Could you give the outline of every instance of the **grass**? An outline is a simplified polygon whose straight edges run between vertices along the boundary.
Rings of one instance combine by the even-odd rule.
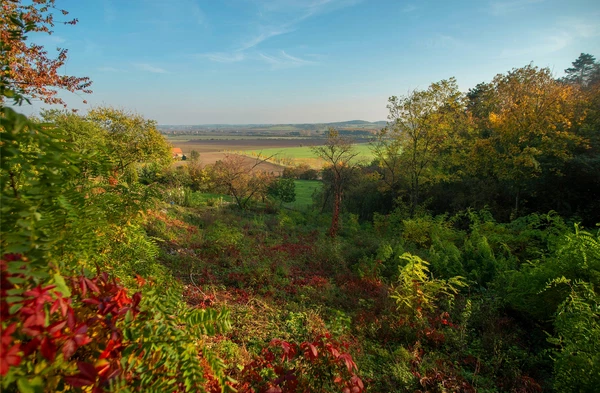
[[[284,204],[285,207],[297,210],[307,210],[313,203],[312,196],[316,190],[320,190],[323,185],[321,181],[315,180],[296,180],[295,183],[296,199],[293,203]]]
[[[245,150],[239,153],[254,157],[259,154],[263,157],[274,156],[270,161],[283,165],[292,165],[302,163],[308,164],[313,167],[321,167],[323,163],[312,150],[310,146],[304,146],[300,147],[283,147],[247,150]],[[360,161],[371,161],[374,157],[369,144],[355,144],[355,151],[358,153],[356,159]]]
[[[212,200],[218,200],[222,198],[223,201],[227,202],[231,202],[234,200],[231,196],[223,194],[209,193],[201,193],[197,192],[199,193],[195,193],[195,196],[199,202],[204,202],[204,203],[208,202]]]

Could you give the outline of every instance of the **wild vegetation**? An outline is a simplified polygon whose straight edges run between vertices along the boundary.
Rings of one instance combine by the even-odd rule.
[[[202,151],[175,167],[169,146],[152,121],[134,113],[106,107],[79,114],[66,111],[46,111],[38,120],[19,114],[19,105],[46,90],[33,84],[25,88],[12,72],[0,73],[2,104],[0,119],[1,228],[0,371],[3,392],[69,391],[410,392],[595,392],[600,382],[600,184],[600,66],[593,56],[582,54],[558,81],[548,70],[530,65],[509,71],[462,94],[452,78],[389,100],[389,122],[370,143],[374,158],[369,164],[359,164],[353,143],[331,128],[326,143],[312,150],[327,163],[318,171],[306,165],[286,167],[281,177],[267,172],[253,164],[232,155],[212,165],[201,165]],[[3,8],[2,70],[11,70],[15,48],[26,48],[26,34],[42,27],[53,0],[38,0],[28,14],[13,6]],[[53,86],[55,67],[39,78],[44,88]]]

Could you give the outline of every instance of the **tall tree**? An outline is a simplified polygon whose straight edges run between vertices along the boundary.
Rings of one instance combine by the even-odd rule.
[[[572,63],[572,67],[565,69],[566,76],[562,80],[585,87],[597,80],[600,80],[600,64],[596,62],[595,57],[589,54],[581,53],[579,57]]]
[[[575,105],[575,93],[573,87],[556,81],[548,68],[539,68],[529,65],[496,76],[491,85],[494,93],[487,96],[488,119],[487,123],[489,127],[480,137],[475,146],[476,152],[475,163],[491,162],[495,175],[514,198],[514,214],[518,216],[523,193],[528,191],[529,184],[542,174],[551,172],[558,175],[564,163],[571,158],[574,146],[583,142],[582,138],[573,133],[573,127],[577,120],[574,115]]]
[[[439,153],[444,149],[457,124],[458,119],[465,113],[462,107],[462,96],[458,88],[455,77],[429,85],[427,90],[415,90],[402,97],[391,96],[388,106],[389,112],[388,118],[389,140],[387,147],[380,152],[380,160],[393,160],[399,153],[401,161],[394,166],[400,165],[408,179],[408,183],[411,215],[414,213],[421,200],[422,189],[425,183],[436,181],[435,162]]]
[[[56,58],[49,57],[48,52],[43,46],[26,42],[26,37],[23,33],[32,32],[52,34],[55,23],[76,24],[77,19],[58,22],[55,18],[54,12],[58,12],[63,16],[69,15],[67,11],[55,8],[55,0],[37,0],[29,2],[14,0],[2,2],[0,9],[0,56],[3,60],[3,71],[6,75],[2,82],[7,82],[11,90],[18,90],[27,96],[39,99],[48,104],[65,104],[63,100],[57,96],[59,89],[63,89],[73,92],[91,93],[90,87],[92,83],[88,77],[79,77],[60,75],[59,70],[65,63],[67,59],[67,49],[58,49],[58,53]],[[0,104],[4,102],[4,97],[0,94]]]
[[[336,237],[339,230],[339,220],[345,183],[348,173],[353,171],[355,167],[354,160],[358,154],[354,148],[353,142],[346,138],[340,136],[338,131],[332,128],[328,129],[327,141],[324,145],[312,147],[312,150],[317,156],[323,159],[331,170],[333,175],[333,188],[334,202],[332,218],[329,234],[332,238]]]

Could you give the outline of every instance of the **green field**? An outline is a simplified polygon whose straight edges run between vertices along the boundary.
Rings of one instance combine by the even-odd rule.
[[[317,160],[318,157],[312,150],[310,146],[304,146],[302,147],[293,147],[271,148],[247,150],[242,151],[242,153],[251,156],[255,156],[259,154],[264,157],[274,156],[275,160],[285,160],[287,159],[296,161]],[[356,158],[361,161],[371,161],[374,155],[370,149],[370,145],[365,143],[366,144],[359,144],[355,145],[355,149],[358,154]]]
[[[295,183],[296,200],[292,203],[284,204],[285,207],[290,208],[296,210],[306,210],[312,205],[313,201],[312,197],[315,191],[321,189],[323,185],[322,181],[314,180],[296,180]]]

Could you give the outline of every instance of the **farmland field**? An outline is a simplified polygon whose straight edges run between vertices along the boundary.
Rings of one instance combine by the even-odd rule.
[[[323,162],[315,157],[314,153],[310,150],[310,146],[322,145],[325,140],[320,138],[285,137],[285,138],[241,136],[225,136],[206,138],[206,136],[168,136],[168,141],[175,147],[180,147],[185,155],[189,155],[192,150],[200,152],[200,160],[203,165],[213,164],[217,161],[223,159],[226,154],[236,154],[248,156],[249,164],[259,153],[261,157],[275,155],[268,163],[264,163],[260,169],[281,173],[284,166],[301,163],[305,163],[313,167],[318,168],[322,166]],[[357,158],[364,161],[369,161],[372,156],[365,139],[358,139],[356,147],[359,154]],[[179,166],[186,162],[179,162]]]
[[[246,154],[259,153],[264,156],[276,155],[284,157],[289,157],[298,159],[311,158],[315,158],[317,157],[310,147],[312,146],[303,146],[301,147],[270,148],[258,150],[253,150],[245,151]],[[368,144],[364,144],[359,144],[355,145],[355,150],[358,152],[357,159],[371,159],[373,156]]]
[[[253,157],[257,157],[260,153],[260,157],[267,157],[274,156],[269,161],[277,164],[284,165],[307,164],[315,168],[319,168],[325,163],[312,151],[311,146],[304,146],[300,147],[292,147],[270,148],[247,150],[238,153]],[[359,161],[368,162],[373,159],[373,154],[368,143],[364,143],[355,145],[355,149],[358,154],[355,158]]]

